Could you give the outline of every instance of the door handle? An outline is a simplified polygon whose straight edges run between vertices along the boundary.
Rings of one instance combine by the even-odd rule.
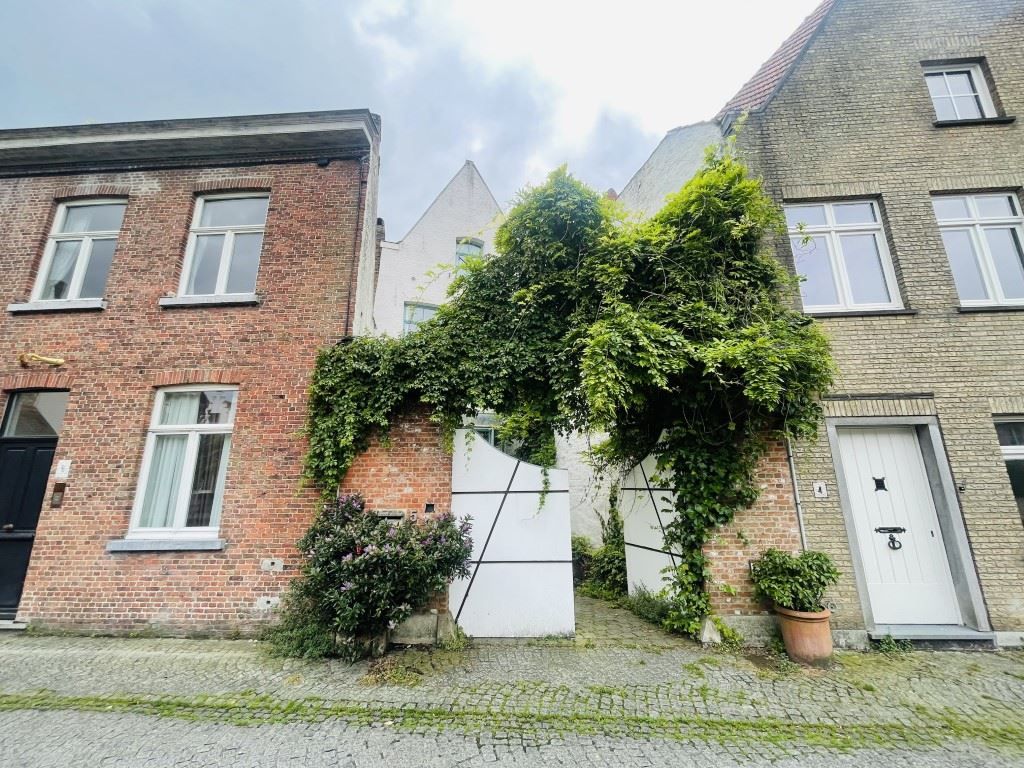
[[[906,529],[903,527],[894,526],[892,527],[878,527],[873,530],[877,533],[884,534],[901,534],[906,532]]]

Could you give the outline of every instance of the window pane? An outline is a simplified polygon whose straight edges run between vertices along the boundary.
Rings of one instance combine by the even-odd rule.
[[[225,291],[229,293],[252,293],[255,289],[263,237],[262,233],[244,233],[235,235],[234,244]]]
[[[983,230],[1003,293],[1007,299],[1019,299],[1024,298],[1024,266],[1021,259],[1022,255],[1020,244],[1015,230],[1007,228],[991,228]]]
[[[157,435],[154,440],[145,492],[139,519],[139,527],[171,527],[174,522],[174,513],[181,482],[181,478],[187,442],[187,435]]]
[[[951,98],[943,97],[934,97],[933,102],[936,113],[936,118],[941,121],[952,120],[957,120],[958,116]]]
[[[468,256],[479,256],[482,252],[482,244],[469,240],[465,241],[459,241],[456,246],[456,258],[458,263],[463,263]]]
[[[886,283],[879,250],[876,238],[873,234],[840,235],[840,243],[853,303],[858,304],[890,303],[891,299]]]
[[[200,435],[192,486],[188,504],[186,527],[209,526],[215,524],[218,516],[227,461],[226,461],[230,437],[226,434],[204,434]]]
[[[1024,461],[1015,460],[1011,460],[1006,462],[1007,469],[1013,494],[1017,503],[1019,513],[1024,519]]]
[[[971,95],[976,92],[973,84],[973,80],[969,72],[950,72],[946,73],[946,78],[950,93],[953,95]]]
[[[836,224],[868,224],[877,222],[873,203],[863,202],[865,203],[836,204],[833,209]]]
[[[997,196],[979,196],[975,197],[979,217],[984,218],[1003,218],[1012,217],[1016,215],[1015,207],[1010,196],[1004,195]]]
[[[222,227],[255,225],[260,226],[264,225],[266,218],[269,198],[265,197],[248,197],[244,198],[205,200],[203,204],[200,225],[204,227]]]
[[[1011,422],[996,422],[995,426],[1000,445],[1003,446],[1024,446],[1024,421],[1013,421]]]
[[[43,392],[21,392],[12,394],[8,407],[8,417],[4,426],[3,436],[12,437],[55,437],[59,435],[69,395],[68,392],[47,391]]]
[[[960,300],[987,300],[989,297],[979,265],[973,242],[968,230],[946,230],[941,233],[945,248]]]
[[[113,239],[92,240],[91,250],[80,293],[80,298],[101,298],[104,294],[105,288],[117,241]]]
[[[827,224],[825,209],[824,205],[808,205],[804,206],[785,206],[785,214],[787,223],[790,228],[797,228],[801,223],[805,226],[822,226]]]
[[[958,96],[954,98],[959,119],[974,119],[983,117],[983,114],[980,101],[977,96]]]
[[[40,299],[46,300],[65,299],[70,298],[69,293],[82,242],[81,241],[61,241],[56,243],[49,270],[40,295]]]
[[[199,235],[196,240],[191,269],[191,273],[185,293],[192,295],[216,294],[216,285],[225,235]]]
[[[926,81],[930,94],[934,97],[944,96],[948,95],[948,89],[946,84],[944,75],[941,73],[926,74]]]
[[[801,295],[805,306],[830,306],[838,304],[838,296],[829,255],[826,237],[817,236],[809,239],[806,243],[802,242],[803,238],[793,237],[791,241],[797,273],[805,279],[800,284]]]
[[[961,197],[937,196],[932,198],[933,208],[937,219],[940,221],[955,219],[966,219],[971,217],[968,207],[966,198]]]
[[[233,390],[206,390],[202,391],[165,392],[158,424],[165,425],[212,424],[227,424],[233,422],[233,408],[237,392]]]
[[[120,231],[126,204],[122,203],[111,204],[81,205],[67,207],[64,221],[60,231],[64,233],[73,232]]]

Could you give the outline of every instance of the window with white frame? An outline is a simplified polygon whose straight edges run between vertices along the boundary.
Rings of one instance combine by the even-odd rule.
[[[480,239],[466,237],[457,238],[456,245],[456,263],[461,264],[465,262],[468,257],[478,257],[482,255],[483,243]]]
[[[67,301],[81,299],[99,299],[103,296],[126,206],[124,200],[101,200],[93,199],[63,203],[58,206],[53,227],[44,252],[32,297],[33,301]]]
[[[973,195],[936,195],[931,199],[962,306],[1024,304],[1024,228],[1019,201],[1013,193]]]
[[[785,212],[796,271],[802,279],[800,287],[804,310],[809,313],[898,309],[902,307],[893,265],[889,252],[878,206],[873,200],[860,201],[826,202],[785,205]]]
[[[1017,504],[1018,510],[1024,521],[1024,416],[998,420],[995,424],[998,438],[1008,474],[1011,488]]]
[[[423,322],[433,317],[438,312],[438,306],[429,304],[410,302],[405,302],[404,307],[403,334],[407,334],[413,331]]]
[[[980,66],[976,63],[963,63],[929,67],[925,67],[925,78],[938,121],[962,121],[996,116],[996,111],[986,79]]]
[[[267,194],[246,194],[242,195],[218,195],[201,197],[197,201],[190,234],[179,292],[180,296],[253,294],[255,290],[269,200]]]
[[[165,388],[158,391],[147,439],[131,528],[129,536],[142,537],[216,537],[218,529],[237,400],[237,389],[210,385],[191,385]]]

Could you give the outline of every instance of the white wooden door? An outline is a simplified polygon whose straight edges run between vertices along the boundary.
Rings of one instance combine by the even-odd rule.
[[[841,428],[837,429],[848,498],[853,515],[858,549],[864,571],[873,619],[876,624],[961,624],[961,618],[933,498],[916,432],[913,427]],[[878,528],[906,528],[905,532],[893,533],[900,548],[890,545],[890,532]]]

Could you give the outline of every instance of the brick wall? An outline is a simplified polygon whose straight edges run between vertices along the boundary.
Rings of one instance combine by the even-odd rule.
[[[717,530],[703,550],[709,561],[711,576],[709,591],[713,610],[720,615],[755,615],[770,612],[755,599],[748,564],[767,548],[775,548],[796,553],[800,551],[801,545],[795,502],[785,443],[773,440],[758,465],[756,483],[761,493],[753,506],[738,513],[732,523]]]
[[[751,117],[739,138],[746,157],[766,181],[778,202],[855,196],[879,199],[904,304],[916,314],[823,319],[839,368],[836,395],[880,395],[894,415],[917,413],[937,416],[955,483],[963,488],[959,501],[992,626],[999,631],[1024,629],[1024,527],[1010,488],[992,422],[1004,398],[1024,398],[1024,316],[1020,312],[962,313],[931,205],[931,194],[944,191],[1021,190],[1024,180],[1024,45],[1024,16],[1018,0],[841,0],[778,96],[762,112]],[[833,623],[842,629],[865,626],[830,450],[823,428],[818,439],[797,447],[797,467],[809,546],[830,552],[845,575],[834,596],[840,606]],[[1007,114],[1020,118],[1013,124],[937,127],[920,62],[985,56],[997,97]],[[825,481],[832,492],[820,499],[810,494],[813,480]],[[782,240],[777,249],[784,261],[791,261],[788,245]],[[924,406],[912,393],[928,393]]]
[[[62,507],[43,510],[18,618],[42,625],[123,631],[155,627],[164,632],[245,630],[266,615],[255,609],[257,598],[279,595],[290,574],[261,571],[261,558],[281,558],[294,565],[294,543],[306,528],[318,494],[300,485],[306,393],[316,350],[348,333],[351,279],[359,243],[358,209],[365,187],[358,161],[335,161],[323,169],[311,163],[0,179],[0,242],[4,242],[4,268],[0,272],[0,309],[29,296],[59,197],[99,193],[127,195],[127,208],[107,286],[105,311],[0,315],[0,409],[12,389],[44,385],[69,388],[70,398],[54,461],[69,459],[74,463]],[[157,385],[225,382],[240,387],[220,527],[227,548],[216,552],[108,553],[104,546],[127,532]],[[261,306],[160,309],[158,299],[176,293],[196,192],[253,187],[270,190],[270,204],[256,290],[263,298]],[[56,372],[37,365],[22,370],[16,359],[23,350],[67,359]]]

